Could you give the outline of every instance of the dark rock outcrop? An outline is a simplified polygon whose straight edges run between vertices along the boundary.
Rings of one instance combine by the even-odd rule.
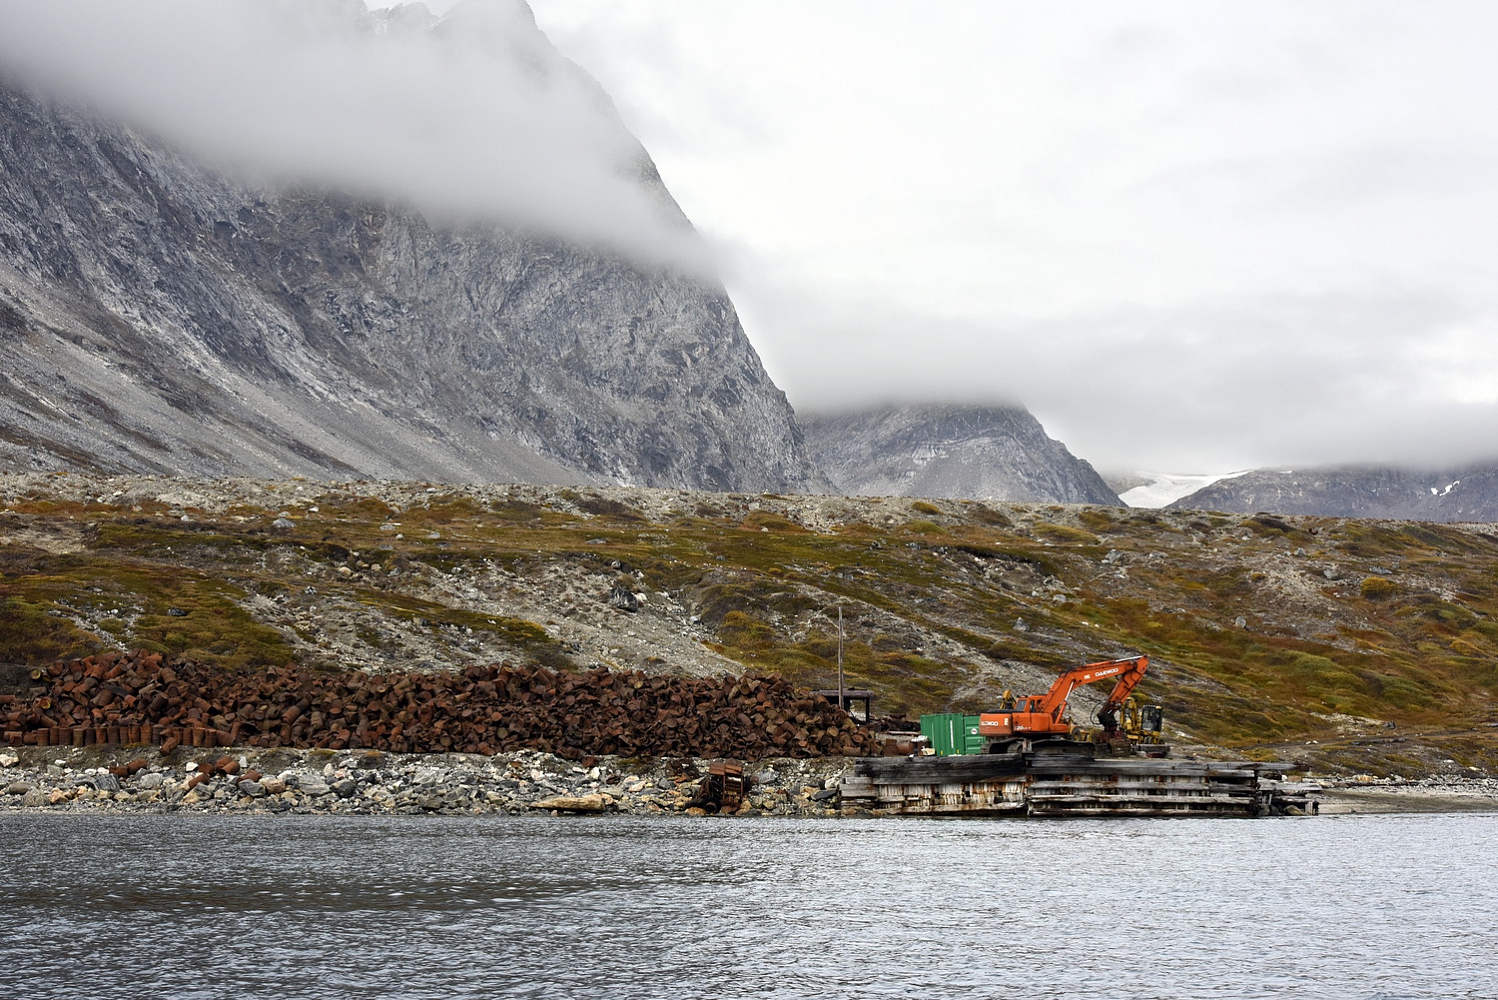
[[[38,96],[12,79],[0,82],[0,471],[57,468],[168,474],[404,478],[456,481],[591,482],[752,491],[819,487],[790,405],[765,372],[723,288],[710,281],[496,223],[437,224],[413,208],[318,189],[256,186],[215,171],[138,128]],[[642,149],[634,167],[663,210],[689,229]],[[537,31],[525,59],[540,55],[575,73]]]
[[[1275,513],[1453,522],[1498,522],[1498,465],[1486,464],[1445,471],[1421,471],[1389,467],[1361,466],[1288,471],[1262,470],[1222,480],[1167,505],[1172,509],[1235,512],[1271,511]]]
[[[813,455],[839,491],[852,495],[886,495],[1123,505],[1089,463],[1074,457],[1063,444],[1048,437],[1039,422],[1024,408],[956,406],[921,406],[802,417],[807,443]]]

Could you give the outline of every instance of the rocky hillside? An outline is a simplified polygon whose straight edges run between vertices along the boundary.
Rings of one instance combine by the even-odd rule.
[[[671,490],[166,479],[41,474],[0,477],[0,662],[35,664],[106,648],[151,649],[230,669],[297,662],[311,669],[427,670],[508,661],[703,676],[765,672],[818,688],[835,681],[837,607],[843,608],[848,682],[877,691],[877,715],[991,707],[1004,691],[1042,692],[1062,666],[1142,651],[1153,658],[1143,695],[1165,706],[1171,739],[1327,767],[1387,774],[1498,772],[1498,533],[1473,527],[1304,516],[1250,517],[1128,510],[1109,506],[701,493]],[[1100,695],[1089,688],[1073,700],[1084,721]]]
[[[252,185],[207,167],[145,131],[35,94],[15,79],[2,79],[0,94],[0,469],[73,469],[180,474],[644,484],[728,490],[800,489],[817,484],[790,406],[765,372],[723,289],[713,282],[542,235],[489,223],[439,224],[408,205],[369,201],[321,188]],[[531,22],[524,37],[494,50],[532,74],[581,74],[555,52]],[[628,168],[671,224],[689,230],[642,148],[624,135],[636,153]],[[355,4],[349,30],[374,31],[377,24]],[[424,17],[411,30],[458,30]],[[606,96],[589,81],[599,105],[613,113]]]
[[[1039,422],[1024,408],[951,406],[924,406],[880,409],[835,415],[802,416],[807,443],[815,458],[841,493],[864,496],[898,496],[1122,505],[1117,496],[1088,463],[1073,456],[1063,444],[1048,437]]]
[[[1262,470],[1218,481],[1168,505],[1171,509],[1251,512],[1270,511],[1278,513],[1439,522],[1498,522],[1498,466],[1488,464],[1444,471],[1424,471],[1372,466],[1286,471]]]

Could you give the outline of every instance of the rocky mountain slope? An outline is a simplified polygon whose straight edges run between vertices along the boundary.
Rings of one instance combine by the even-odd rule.
[[[1117,496],[1088,463],[1073,456],[1063,444],[1048,437],[1039,422],[1024,408],[953,406],[888,408],[834,415],[802,416],[808,448],[839,491],[851,495],[1060,502],[1122,505]]]
[[[1171,509],[1282,513],[1445,522],[1498,522],[1498,466],[1489,464],[1444,471],[1425,471],[1369,466],[1287,471],[1261,470],[1218,481],[1170,504]]]
[[[469,486],[31,475],[0,477],[0,662],[33,664],[104,648],[152,649],[230,668],[298,662],[313,669],[411,670],[517,661],[703,676],[766,672],[815,688],[835,682],[837,608],[843,612],[848,683],[877,691],[877,715],[990,707],[1004,691],[1042,692],[1062,666],[1143,651],[1153,658],[1143,696],[1164,705],[1173,741],[1235,747],[1237,752],[1382,774],[1498,772],[1498,535],[1479,528],[1308,516],[1236,517],[1101,506],[731,494],[646,489]],[[1074,697],[1075,717],[1086,722],[1100,694],[1089,687]]]
[[[64,468],[180,474],[399,478],[449,481],[608,482],[730,490],[803,489],[818,485],[791,408],[764,370],[723,289],[710,280],[493,223],[439,224],[408,205],[374,202],[319,188],[253,185],[214,171],[139,128],[39,96],[13,78],[0,80],[0,469]],[[498,48],[533,74],[578,74],[530,23],[523,43]],[[690,229],[638,143],[631,169],[675,226]],[[354,4],[350,30],[375,31],[375,21]],[[412,30],[446,30],[423,19]]]

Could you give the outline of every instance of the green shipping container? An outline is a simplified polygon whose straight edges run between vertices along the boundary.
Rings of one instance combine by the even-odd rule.
[[[977,754],[984,753],[986,740],[978,735],[979,717],[959,714],[933,714],[921,716],[921,731],[938,756]]]
[[[987,739],[979,735],[980,716],[965,716],[963,723],[964,740],[962,754],[981,754],[985,752]]]
[[[959,714],[932,714],[921,716],[921,732],[937,755],[945,756],[963,753],[963,716]]]

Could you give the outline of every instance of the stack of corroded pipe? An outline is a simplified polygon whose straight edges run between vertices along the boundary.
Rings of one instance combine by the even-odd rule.
[[[776,678],[744,676],[710,679],[652,676],[634,672],[556,672],[540,666],[490,665],[453,672],[368,674],[361,672],[325,673],[292,666],[240,672],[139,652],[113,653],[58,663],[34,672],[42,694],[0,706],[0,727],[9,743],[84,746],[95,744],[160,742],[164,749],[237,745],[344,748],[366,747],[399,752],[495,752],[534,748],[572,757],[594,754],[760,758],[772,756],[806,757],[879,753],[876,741],[838,708]]]

